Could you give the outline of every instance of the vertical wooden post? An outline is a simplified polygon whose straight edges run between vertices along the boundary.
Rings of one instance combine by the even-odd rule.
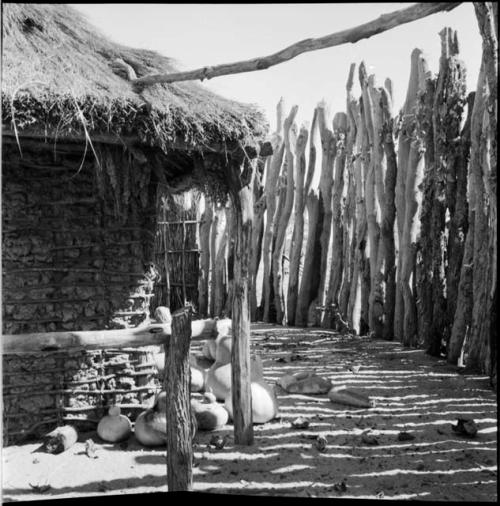
[[[199,229],[199,236],[200,262],[199,290],[198,309],[200,315],[204,317],[208,316],[209,283],[210,265],[210,235],[213,216],[213,205],[211,199],[207,196],[205,196],[205,209],[201,219],[201,223]]]
[[[273,154],[268,161],[265,186],[266,204],[266,222],[263,241],[262,262],[263,260],[263,319],[267,324],[270,320],[270,312],[272,289],[272,272],[271,268],[272,260],[275,219],[277,195],[278,191],[278,180],[283,159],[284,153],[284,143],[282,133],[284,114],[284,101],[282,97],[277,106],[277,128],[273,140]]]
[[[306,199],[306,194],[304,190],[304,182],[306,166],[305,152],[308,136],[308,131],[305,127],[301,127],[296,146],[296,193],[294,215],[295,213],[294,225],[290,255],[290,269],[287,300],[287,321],[288,325],[295,325],[295,318],[298,295],[299,283],[299,274],[302,252],[304,225],[304,214]]]
[[[172,334],[170,338],[169,349],[166,359],[166,365],[164,386],[167,396],[167,474],[168,491],[192,491],[192,461],[193,457],[190,392],[190,378],[189,351],[191,336],[191,308],[187,307],[172,313]]]
[[[285,159],[284,170],[286,169],[286,185],[284,191],[284,204],[280,211],[276,226],[276,237],[272,259],[272,267],[274,294],[274,298],[276,313],[276,322],[283,325],[286,308],[283,290],[283,258],[286,235],[288,224],[293,207],[294,193],[294,152],[295,146],[292,139],[295,135],[296,127],[294,120],[298,110],[298,106],[293,106],[288,116],[285,120],[284,125]]]
[[[250,262],[252,254],[253,202],[253,179],[255,175],[255,161],[246,160],[240,161],[233,160],[226,167],[226,175],[229,185],[234,214],[233,221],[233,236],[235,241],[234,252],[234,271],[232,301],[232,329],[233,343],[231,353],[231,365],[232,395],[235,445],[252,445],[254,437],[252,419],[252,406],[250,374],[250,309],[249,290]]]

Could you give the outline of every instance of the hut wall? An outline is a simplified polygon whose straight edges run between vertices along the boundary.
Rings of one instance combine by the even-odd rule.
[[[96,147],[99,166],[93,153],[85,155],[83,146],[67,148],[39,143],[30,148],[21,140],[22,158],[16,144],[4,143],[2,153],[2,317],[3,333],[10,334],[78,330],[94,330],[133,327],[149,316],[150,302],[158,277],[154,263],[155,211],[156,186],[146,165],[133,159],[120,147]],[[103,352],[60,353],[31,356],[3,356],[4,443],[8,444],[45,432],[54,424],[74,418],[81,420],[98,420],[110,402],[139,407],[150,400],[157,389],[156,372],[144,367],[150,361],[145,350],[107,350]]]

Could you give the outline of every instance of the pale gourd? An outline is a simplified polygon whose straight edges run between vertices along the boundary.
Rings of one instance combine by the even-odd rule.
[[[165,306],[159,306],[155,309],[154,316],[156,321],[160,323],[171,323],[172,320],[171,313],[169,308]]]
[[[198,429],[206,431],[216,430],[222,428],[228,421],[229,415],[225,407],[217,403],[214,395],[210,393],[204,395],[203,402],[193,399],[191,401],[192,411],[195,417]]]
[[[278,412],[278,407],[276,398],[273,390],[265,381],[261,380],[259,381],[252,381],[251,385],[252,407],[252,417],[253,423],[265,423],[275,418]],[[233,418],[232,392],[230,390],[225,400],[225,407],[228,412],[231,419]]]
[[[132,429],[132,425],[128,417],[122,415],[119,406],[111,406],[108,411],[108,415],[104,416],[99,422],[97,428],[97,434],[104,441],[113,443],[122,441],[126,439],[130,436]]]
[[[210,390],[218,398],[216,399],[224,402],[231,387],[231,364],[220,364],[216,362],[208,369],[207,373],[205,386],[206,390]],[[263,377],[262,363],[259,356],[251,357],[250,372],[251,370],[251,381],[257,381]]]
[[[215,360],[216,352],[216,344],[215,339],[209,339],[205,341],[205,342],[202,349],[202,353],[204,357],[210,360]]]
[[[135,423],[134,431],[136,439],[144,446],[161,446],[166,444],[166,416],[159,416],[150,410],[146,410],[139,415],[136,420]]]
[[[215,341],[216,347],[216,351],[215,358],[216,362],[222,365],[227,364],[231,362],[232,339],[232,335],[223,335],[218,337]]]
[[[219,336],[231,335],[232,327],[232,320],[228,318],[224,318],[222,319],[216,320],[215,330],[218,337]]]
[[[190,379],[191,377],[190,388],[191,392],[198,392],[203,390],[205,386],[206,378],[207,373],[205,369],[199,366],[197,362],[195,357],[190,356]]]

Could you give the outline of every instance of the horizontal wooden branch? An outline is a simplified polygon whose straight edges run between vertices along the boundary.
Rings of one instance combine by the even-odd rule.
[[[171,324],[153,324],[145,328],[91,331],[73,331],[7,335],[2,335],[2,350],[4,354],[18,354],[51,351],[96,350],[110,348],[136,347],[154,345],[164,345],[171,334]],[[192,340],[200,340],[214,338],[216,331],[216,321],[212,319],[192,321]]]
[[[318,38],[305,39],[271,55],[238,62],[205,67],[190,71],[166,74],[157,74],[142,77],[132,81],[137,91],[146,86],[158,83],[169,83],[192,80],[202,80],[220,76],[263,70],[292,59],[303,53],[336,46],[348,43],[354,43],[403,24],[414,21],[438,12],[451,10],[458,6],[460,2],[452,3],[441,2],[437,3],[420,3],[404,9],[381,15],[379,18],[355,27]]]

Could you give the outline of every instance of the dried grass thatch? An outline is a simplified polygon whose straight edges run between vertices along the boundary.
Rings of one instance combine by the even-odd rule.
[[[263,116],[256,107],[227,100],[194,83],[178,83],[152,86],[139,93],[134,92],[128,78],[115,73],[112,68],[114,60],[119,58],[132,67],[138,78],[151,73],[175,71],[173,60],[152,51],[134,49],[114,43],[100,33],[78,12],[69,6],[54,4],[4,4],[2,8],[3,41],[2,58],[2,121],[4,130],[70,139],[82,135],[131,138],[166,151],[181,142],[190,149],[201,151],[205,148],[215,145],[224,147],[229,143],[246,143],[263,137],[268,129]]]

